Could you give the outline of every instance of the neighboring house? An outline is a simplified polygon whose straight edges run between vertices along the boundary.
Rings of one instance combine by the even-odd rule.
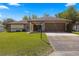
[[[75,31],[79,32],[79,22],[78,23],[77,21],[73,27],[73,31]]]
[[[26,21],[22,22],[24,21],[16,22],[12,22],[8,23],[8,30],[11,31],[23,31],[23,30],[31,32],[38,32],[42,30],[44,32],[65,32],[67,28],[66,29],[68,22],[69,24],[69,21],[65,19],[58,18],[54,17],[40,17],[42,18],[34,19]]]
[[[3,32],[4,30],[4,25],[0,24],[0,32]]]

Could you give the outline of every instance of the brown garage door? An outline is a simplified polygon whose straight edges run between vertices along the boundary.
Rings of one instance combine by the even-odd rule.
[[[48,32],[64,32],[65,30],[65,24],[61,23],[46,23],[45,26],[45,31]]]

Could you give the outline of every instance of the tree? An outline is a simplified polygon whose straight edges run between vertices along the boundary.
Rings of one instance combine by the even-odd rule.
[[[9,22],[14,22],[14,19],[10,18],[7,18],[6,21]]]
[[[79,21],[79,12],[77,12],[77,16],[75,17],[77,17],[77,21]]]
[[[8,18],[4,20],[3,23],[4,24],[8,23],[9,22],[14,22],[14,19],[10,18]]]
[[[75,6],[70,6],[67,8],[68,9],[60,13],[56,14],[56,17],[67,19],[72,21],[68,24],[67,28],[69,33],[70,31],[71,33],[73,26],[78,19],[79,19],[78,14],[75,8],[73,7]]]
[[[33,14],[32,17],[32,19],[37,19],[38,17],[37,16]]]
[[[3,22],[3,24],[5,28],[6,30],[8,26],[7,27],[7,23],[12,22],[14,22],[14,19],[10,18],[5,19]]]
[[[29,16],[25,16],[24,15],[23,20],[29,20]]]

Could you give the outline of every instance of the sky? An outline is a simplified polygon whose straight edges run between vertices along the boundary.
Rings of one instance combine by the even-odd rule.
[[[65,10],[69,7],[68,6],[74,5],[77,10],[79,10],[79,4],[77,3],[0,3],[0,20],[2,20],[8,18],[12,18],[17,21],[22,20],[23,16],[27,15],[28,16],[32,16],[30,15],[34,14],[38,16],[42,16],[46,13],[50,15],[51,16],[55,16],[56,14]]]

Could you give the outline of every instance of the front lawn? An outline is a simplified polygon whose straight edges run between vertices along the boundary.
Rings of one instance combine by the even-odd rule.
[[[73,32],[74,34],[78,34],[79,36],[79,32]]]
[[[20,56],[24,55],[23,56],[27,55],[31,56],[32,54],[33,56],[40,55],[47,55],[53,51],[51,46],[48,44],[46,43],[48,42],[47,37],[44,33],[43,36],[43,40],[40,39],[40,33],[33,33],[29,34],[25,32],[0,32],[0,55],[10,55],[8,56],[13,55],[18,56],[22,55]]]

